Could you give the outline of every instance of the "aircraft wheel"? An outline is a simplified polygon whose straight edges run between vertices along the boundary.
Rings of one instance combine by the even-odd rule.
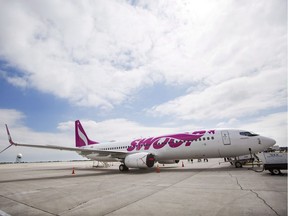
[[[242,168],[242,163],[238,161],[235,162],[235,167],[238,168]]]
[[[120,165],[119,166],[119,171],[124,172],[124,171],[128,171],[130,169],[128,167],[123,164],[122,164]]]
[[[270,170],[271,174],[276,175],[280,175],[281,173],[282,172],[278,169],[270,169],[269,172]]]

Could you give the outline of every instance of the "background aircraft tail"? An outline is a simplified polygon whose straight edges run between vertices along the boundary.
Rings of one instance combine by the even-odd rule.
[[[83,128],[79,120],[76,120],[75,123],[75,139],[76,147],[81,147],[93,144],[97,144],[98,142],[90,140],[86,134],[86,133]]]

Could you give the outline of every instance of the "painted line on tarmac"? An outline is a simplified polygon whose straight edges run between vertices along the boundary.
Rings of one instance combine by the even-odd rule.
[[[5,212],[1,210],[0,211],[0,216],[12,216],[10,215]]]

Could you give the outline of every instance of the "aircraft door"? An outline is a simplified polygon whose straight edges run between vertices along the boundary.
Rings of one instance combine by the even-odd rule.
[[[231,145],[231,141],[229,136],[229,132],[227,131],[223,131],[221,132],[222,136],[223,144],[226,145]]]

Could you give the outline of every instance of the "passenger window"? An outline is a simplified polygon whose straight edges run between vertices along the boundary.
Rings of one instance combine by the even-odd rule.
[[[205,137],[204,136],[203,141],[205,141]]]
[[[207,136],[207,140],[210,140],[209,136],[208,138]]]

